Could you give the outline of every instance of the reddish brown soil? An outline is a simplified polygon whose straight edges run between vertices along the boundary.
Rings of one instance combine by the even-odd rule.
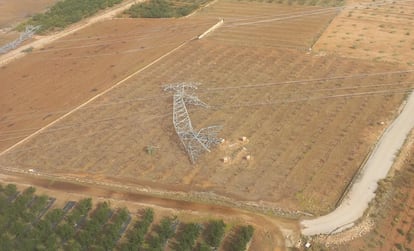
[[[253,201],[292,210],[304,210],[315,213],[323,213],[331,210],[380,133],[394,116],[405,94],[413,85],[414,73],[385,73],[401,69],[389,64],[330,56],[321,57],[298,50],[288,49],[290,42],[283,48],[277,35],[273,38],[277,47],[270,46],[261,39],[267,31],[258,32],[257,43],[231,43],[226,41],[249,39],[245,26],[231,27],[232,32],[225,32],[229,27],[224,26],[203,40],[192,42],[99,99],[2,157],[1,166],[24,169],[32,168],[43,173],[106,179],[125,184],[142,185],[164,190],[212,192],[243,201]],[[97,48],[79,48],[68,51],[61,49],[66,46],[83,47],[82,40],[72,40],[51,47],[34,53],[20,63],[36,59],[55,62],[54,71],[46,79],[53,78],[64,91],[52,93],[52,80],[40,88],[37,78],[27,81],[46,93],[51,101],[39,96],[37,106],[33,111],[39,111],[38,121],[56,118],[47,116],[60,109],[50,109],[52,102],[64,108],[68,98],[79,103],[85,93],[89,93],[95,88],[102,90],[98,83],[108,86],[116,81],[111,65],[135,65],[127,60],[147,60],[150,54],[139,55],[119,55],[102,45]],[[195,81],[203,83],[196,95],[211,105],[211,109],[190,108],[190,116],[196,129],[213,124],[224,125],[220,136],[231,143],[215,148],[212,152],[201,157],[195,166],[191,165],[175,133],[172,123],[172,94],[161,91],[164,84],[181,81]],[[250,8],[244,7],[243,17],[258,19],[253,10],[278,9],[278,4],[248,3]],[[223,11],[233,12],[232,8],[212,5],[198,15],[214,19],[223,15]],[[314,24],[316,32],[328,24],[329,18],[320,15],[319,27],[304,17],[302,25]],[[297,23],[275,23],[269,26],[269,33],[275,27],[287,31],[295,28]],[[151,21],[144,25],[161,22],[165,25],[177,22],[193,24],[192,19]],[[303,44],[309,44],[302,34],[293,30],[286,35],[295,37]],[[147,21],[118,20],[120,33],[125,34],[125,22],[143,22]],[[19,105],[24,99],[7,99],[10,107]],[[95,27],[82,32],[94,37],[99,32]],[[243,135],[249,139],[243,150],[238,142]],[[149,145],[158,147],[153,155],[148,154],[145,150]],[[226,156],[233,160],[225,165],[219,160]],[[22,86],[15,94],[33,91]],[[222,1],[224,5],[238,6],[237,2]],[[9,76],[25,79],[14,70]],[[97,27],[114,27],[112,21]],[[106,28],[109,37],[115,29]],[[76,64],[77,68],[70,71],[66,68]],[[248,155],[253,158],[249,161],[242,159]],[[101,43],[93,39],[85,43]],[[160,49],[153,49],[150,53],[159,53]],[[28,126],[24,121],[19,130]],[[377,73],[373,75],[358,75],[365,73]],[[182,34],[171,30],[169,34]],[[335,76],[347,76],[344,78],[330,78]],[[176,39],[180,36],[172,36],[167,39]],[[26,114],[30,122],[35,121]],[[112,41],[107,47],[115,46]],[[291,6],[297,12],[298,6]],[[22,119],[18,116],[10,120]]]
[[[193,197],[218,194],[242,201],[252,201],[260,205],[291,210],[303,210],[316,214],[326,213],[332,209],[381,132],[394,117],[406,93],[413,88],[414,74],[410,72],[403,73],[399,67],[393,64],[333,55],[323,56],[306,52],[302,49],[309,47],[334,15],[316,15],[289,22],[269,22],[264,26],[240,25],[238,18],[246,18],[255,22],[262,20],[257,14],[268,10],[266,16],[271,18],[274,10],[281,8],[285,11],[305,11],[312,7],[290,6],[273,4],[220,1],[191,18],[174,20],[135,20],[125,19],[100,23],[33,53],[0,69],[1,78],[7,80],[0,88],[0,130],[4,149],[160,56],[209,27],[220,17],[225,17],[225,25],[202,40],[191,41],[182,48],[82,109],[76,112],[0,158],[0,165],[5,169],[35,170],[39,173],[126,185],[145,187],[149,190],[184,191]],[[190,108],[189,112],[195,128],[216,124],[224,126],[220,135],[227,143],[202,156],[196,165],[191,165],[172,126],[172,94],[163,92],[162,85],[180,81],[194,81],[204,83],[196,93],[202,100],[211,105],[210,109]],[[151,156],[145,149],[149,146],[155,146],[155,151]],[[219,160],[227,156],[232,160],[225,164]],[[239,17],[233,7],[241,6]],[[249,141],[239,142],[241,136],[246,136]],[[252,157],[250,161],[244,159],[248,154]]]
[[[0,29],[13,26],[17,24],[23,20],[35,14],[43,11],[58,0],[17,0],[19,1],[11,0],[0,0]]]
[[[217,21],[215,20],[198,19],[164,20],[145,20],[123,19],[95,24],[77,33],[64,38],[42,49],[34,51],[23,58],[0,68],[0,74],[2,81],[0,88],[0,150],[3,150],[90,98],[174,48],[183,42],[199,34]]]
[[[406,56],[414,54],[414,1],[378,1],[358,0],[356,1],[350,1],[347,8],[337,17],[323,34],[320,39],[313,48],[315,52],[326,53],[333,53],[348,57],[368,59],[372,59],[376,61],[387,61],[404,66],[414,66],[414,59]]]
[[[215,4],[211,5],[196,14],[200,16],[216,16],[224,19],[224,25],[212,35],[209,39],[231,45],[244,45],[289,48],[293,48],[301,50],[308,50],[319,37],[338,12],[335,10],[329,10],[319,14],[309,15],[313,12],[325,10],[325,8],[313,6],[292,5],[260,2],[236,1],[219,1]]]
[[[19,33],[15,31],[1,31],[0,29],[0,46],[2,46],[18,38],[19,37]]]

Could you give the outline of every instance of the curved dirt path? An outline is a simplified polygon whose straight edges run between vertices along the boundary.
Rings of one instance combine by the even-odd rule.
[[[355,221],[362,217],[364,212],[368,207],[369,203],[375,196],[375,192],[377,188],[377,182],[386,177],[395,160],[395,156],[403,145],[410,132],[414,127],[414,91],[408,98],[405,106],[401,113],[386,130],[380,139],[348,193],[338,208],[326,215],[313,219],[301,221],[302,228],[302,234],[310,236],[320,234],[328,234],[340,232],[353,226]]]
[[[30,48],[40,48],[56,40],[71,34],[84,28],[95,23],[108,19],[115,17],[118,14],[127,9],[132,5],[138,2],[142,2],[146,0],[129,0],[114,7],[97,13],[97,14],[91,17],[81,21],[57,33],[40,37],[34,41],[21,46],[5,54],[0,56],[0,66],[3,66],[16,59],[23,57],[27,53],[21,52]]]

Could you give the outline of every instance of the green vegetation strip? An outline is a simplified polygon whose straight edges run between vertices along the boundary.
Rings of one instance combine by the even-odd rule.
[[[226,224],[221,220],[213,220],[204,223],[182,222],[175,216],[164,216],[157,224],[153,224],[154,218],[154,210],[149,208],[144,209],[136,215],[131,214],[127,208],[113,209],[108,202],[99,203],[94,207],[91,198],[83,199],[77,202],[69,200],[63,208],[51,208],[56,200],[45,195],[39,196],[35,194],[35,189],[30,187],[21,192],[12,184],[4,186],[0,185],[0,250],[118,250],[125,251],[134,250],[151,251],[172,250],[189,251],[193,250],[204,251],[217,250],[221,247],[227,250],[241,251],[245,250],[253,235],[253,226],[242,226],[238,225],[226,230]],[[129,224],[132,220],[135,224]]]
[[[66,27],[69,25],[77,22],[96,13],[100,10],[102,10],[122,2],[124,0],[63,0],[59,1],[48,10],[44,13],[35,15],[26,22],[21,24],[18,28],[18,30],[23,30],[25,26],[30,25],[40,25],[41,27],[38,33],[43,33],[48,31],[52,31],[56,29],[61,29]]]
[[[248,244],[252,238],[254,233],[254,229],[253,227],[249,225],[250,226],[244,226],[240,227],[236,234],[236,235],[230,245],[230,250],[233,251],[238,251],[242,250],[242,251],[246,250]]]
[[[155,0],[149,0],[149,1],[142,3],[132,5],[131,8],[124,12],[130,17],[135,18],[167,18],[187,16],[188,15],[210,1],[210,0]]]

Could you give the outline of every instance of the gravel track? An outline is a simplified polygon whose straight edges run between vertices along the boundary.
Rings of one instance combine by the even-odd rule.
[[[400,114],[387,129],[382,136],[355,181],[345,198],[338,208],[326,215],[316,218],[302,221],[302,234],[308,236],[322,234],[328,234],[337,233],[353,226],[356,220],[363,216],[364,211],[368,208],[370,202],[375,196],[375,192],[378,186],[377,182],[386,177],[395,160],[395,158],[410,132],[414,127],[414,93],[411,93],[404,108]]]

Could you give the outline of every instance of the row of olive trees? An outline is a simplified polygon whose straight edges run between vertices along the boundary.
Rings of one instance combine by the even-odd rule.
[[[229,237],[224,246],[223,242],[226,231],[226,224],[221,220],[212,220],[207,223],[180,223],[176,217],[165,217],[156,225],[152,227],[152,231],[150,231],[150,226],[153,220],[154,215],[152,209],[146,209],[143,214],[141,221],[138,221],[130,230],[127,235],[127,240],[121,244],[120,249],[122,251],[136,250],[155,251],[165,250],[168,245],[172,250],[189,251],[193,250],[202,251],[207,251],[216,250],[222,246],[232,251],[243,251],[247,249],[247,244],[252,240],[254,229],[251,225],[237,227]],[[173,238],[174,242],[168,242]]]
[[[122,234],[122,230],[128,222],[129,218],[129,213],[126,208],[120,209],[114,213],[109,204],[105,202],[98,205],[95,210],[91,211],[93,207],[91,198],[80,200],[72,210],[66,210],[59,208],[49,209],[55,200],[44,195],[36,196],[34,187],[30,187],[19,193],[15,185],[8,185],[4,187],[0,185],[0,250],[102,250],[113,250]]]
[[[69,207],[49,209],[54,200],[46,196],[37,196],[33,187],[28,188],[20,193],[14,185],[8,185],[4,187],[0,185],[0,250],[119,250],[123,251],[134,250],[154,251],[163,250],[168,246],[174,250],[193,250],[206,251],[215,250],[221,246],[226,232],[226,224],[221,220],[212,220],[207,223],[180,223],[177,217],[164,217],[155,225],[151,227],[154,220],[154,209],[145,209],[140,217],[131,227],[127,228],[131,220],[130,214],[126,208],[115,210],[106,202],[100,203],[94,207],[90,198],[83,199],[77,202],[70,202],[74,207]],[[228,246],[231,250],[244,250],[251,239],[253,234],[253,226],[242,226],[229,237]],[[126,231],[125,239],[119,241]]]

